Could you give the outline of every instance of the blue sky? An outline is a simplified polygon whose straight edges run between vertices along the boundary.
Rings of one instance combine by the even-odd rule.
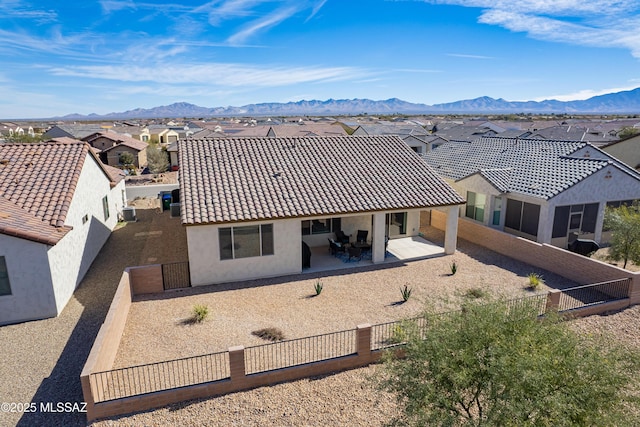
[[[0,119],[61,116],[69,113],[100,114],[186,102],[206,107],[246,105],[250,103],[362,98],[378,100],[396,97],[411,102],[434,104],[485,96],[510,100],[577,99],[640,87],[640,2],[636,0],[301,0],[230,0],[162,2],[129,0],[79,1],[1,0],[0,5]]]

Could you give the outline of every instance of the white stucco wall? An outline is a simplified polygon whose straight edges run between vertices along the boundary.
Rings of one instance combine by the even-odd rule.
[[[50,246],[6,235],[0,234],[0,255],[5,257],[12,295],[0,296],[0,325],[55,316],[57,313],[47,252]]]
[[[54,292],[56,297],[57,315],[61,312],[107,239],[117,223],[117,203],[121,203],[121,194],[116,201],[111,189],[109,180],[91,155],[87,154],[73,197],[66,219],[65,225],[74,227],[65,237],[48,251],[49,262]],[[109,196],[109,218],[105,220],[103,211],[102,200],[104,196]],[[88,221],[83,224],[82,217],[88,215]]]
[[[218,229],[222,227],[228,227],[232,224],[190,226],[186,227],[192,286],[213,284],[300,273],[302,269],[302,240],[300,219],[287,219],[274,221],[241,223],[237,226],[246,226],[264,224],[273,224],[274,255],[261,256],[228,260],[220,260]]]
[[[593,239],[600,243],[602,242],[602,235],[601,230],[603,225],[606,202],[624,200],[640,199],[640,181],[629,174],[612,165],[610,165],[597,172],[548,201],[549,208],[548,212],[550,225],[543,236],[539,236],[539,241],[550,243],[563,247],[566,245],[566,239],[551,239],[551,234],[555,207],[560,206],[594,203],[599,203],[598,217],[596,224],[596,233],[592,235],[582,236],[582,238]]]

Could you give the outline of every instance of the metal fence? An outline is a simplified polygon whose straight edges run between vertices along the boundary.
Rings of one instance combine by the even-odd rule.
[[[206,355],[131,367],[90,374],[93,386],[95,403],[225,379],[230,377],[229,353],[225,351]],[[351,355],[357,353],[357,329],[341,331],[244,348],[245,375],[291,367]],[[596,304],[628,298],[631,279],[627,278],[561,290],[559,312]],[[423,337],[428,331],[428,317],[418,317],[412,319],[375,324],[371,328],[371,351],[380,350],[404,344],[405,325],[412,323]],[[507,310],[520,310],[529,313],[532,307],[540,316],[546,312],[547,294],[539,294],[528,297],[506,301]],[[440,313],[439,316],[456,315],[459,311]]]
[[[162,264],[162,273],[164,290],[191,287],[190,277],[189,262],[177,262],[165,264]]]
[[[630,283],[631,285],[631,278],[626,278],[570,288],[561,290],[561,292],[558,310],[563,311],[570,310],[587,306],[628,298]]]
[[[229,378],[229,353],[225,351],[211,354],[118,369],[104,372],[94,373],[90,375],[91,382],[95,385],[94,402],[102,402],[127,397],[203,383]]]
[[[356,329],[343,331],[277,342],[246,348],[244,353],[245,357],[245,374],[250,374],[295,366],[318,361],[331,359],[356,353]]]

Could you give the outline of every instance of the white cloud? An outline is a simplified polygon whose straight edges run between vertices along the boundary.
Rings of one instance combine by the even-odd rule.
[[[350,67],[296,67],[245,65],[229,63],[213,63],[207,64],[184,65],[177,67],[155,67],[152,72],[146,67],[124,65],[51,67],[49,73],[57,76],[78,77],[90,79],[112,80],[124,82],[152,82],[164,84],[200,84],[210,86],[240,86],[271,87],[289,85],[301,83],[312,83],[345,80],[363,77],[367,75],[366,71]]]
[[[602,89],[600,90],[586,89],[571,93],[566,94],[554,95],[547,96],[534,98],[533,100],[538,102],[546,100],[571,101],[580,100],[585,100],[592,97],[596,96],[625,91],[636,89],[638,86],[637,84],[633,86]]]
[[[432,4],[445,4],[483,9],[478,19],[480,23],[500,26],[515,32],[523,32],[533,38],[549,41],[596,47],[611,47],[628,49],[634,57],[640,58],[640,35],[638,31],[640,24],[640,3],[636,0],[465,0],[422,0]]]
[[[235,45],[241,44],[258,32],[269,28],[275,26],[294,15],[298,10],[295,8],[285,8],[287,9],[278,10],[264,17],[252,22],[242,30],[227,39],[230,44]]]
[[[464,54],[451,53],[447,53],[446,55],[451,57],[455,57],[473,59],[479,59],[483,60],[490,59],[496,59],[493,57],[480,55]]]

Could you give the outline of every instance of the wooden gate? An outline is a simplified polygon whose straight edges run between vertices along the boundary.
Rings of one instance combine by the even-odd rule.
[[[188,261],[184,262],[178,262],[166,264],[162,264],[162,268],[163,284],[164,290],[186,288],[191,286],[190,278],[189,263]]]

